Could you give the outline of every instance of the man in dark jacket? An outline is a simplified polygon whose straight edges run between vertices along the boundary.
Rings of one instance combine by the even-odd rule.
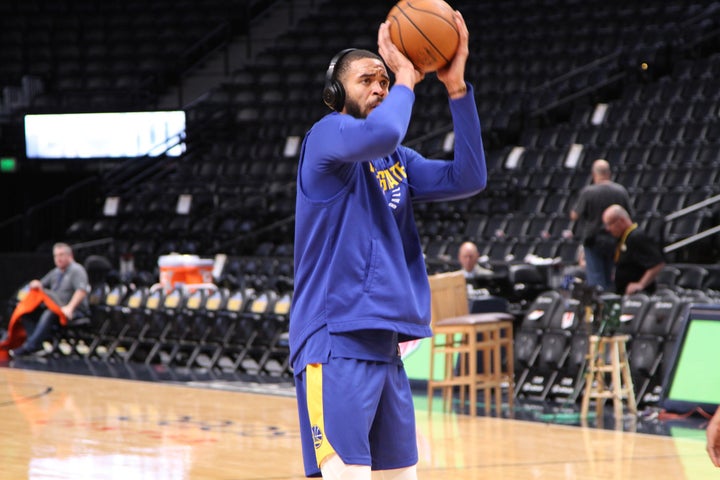
[[[637,224],[632,222],[630,215],[622,206],[616,204],[610,206],[603,212],[602,219],[605,227],[617,241],[614,257],[616,266],[614,283],[616,294],[632,294],[639,291],[643,291],[650,294],[655,291],[655,278],[665,265],[663,253],[658,243],[638,228]]]

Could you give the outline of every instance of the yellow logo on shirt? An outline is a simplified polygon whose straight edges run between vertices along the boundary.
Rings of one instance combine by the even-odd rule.
[[[379,170],[375,170],[374,166],[370,163],[370,171],[374,173],[382,189],[386,192],[397,188],[403,180],[407,178],[407,174],[405,168],[400,162],[397,162],[387,169]]]

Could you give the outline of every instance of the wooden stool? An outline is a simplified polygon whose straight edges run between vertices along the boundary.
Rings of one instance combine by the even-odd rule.
[[[434,389],[441,389],[444,412],[452,411],[452,399],[455,388],[459,389],[461,405],[465,405],[466,395],[469,400],[471,416],[477,414],[477,390],[484,390],[485,412],[490,413],[494,393],[497,415],[502,413],[502,388],[507,385],[509,407],[513,407],[514,382],[513,315],[505,312],[496,312],[468,314],[467,289],[464,276],[460,271],[430,276],[432,298],[432,324],[434,336],[431,340],[430,369],[428,384],[428,408],[431,412]],[[437,378],[437,355],[444,361],[441,378]],[[507,362],[504,368],[502,362],[502,349],[506,351]],[[477,363],[479,356],[483,361],[482,372],[478,371]]]
[[[615,418],[621,418],[623,410],[622,400],[627,400],[629,411],[637,414],[637,408],[626,348],[629,335],[600,336],[590,335],[589,340],[588,368],[585,375],[586,381],[581,407],[581,418],[587,418],[590,399],[596,399],[596,414],[598,418],[602,418],[604,404],[607,399],[613,399],[614,412]],[[610,375],[610,383],[606,383],[606,377]]]
[[[476,346],[478,351],[483,357],[483,369],[476,373],[476,390],[483,390],[484,396],[485,414],[491,414],[491,400],[494,396],[497,417],[502,414],[502,388],[506,387],[509,393],[508,398],[509,409],[513,409],[514,399],[514,374],[513,321],[500,319],[497,315],[491,313],[484,323],[476,323],[476,330],[481,337]],[[504,347],[507,361],[504,367],[502,361],[502,351]]]

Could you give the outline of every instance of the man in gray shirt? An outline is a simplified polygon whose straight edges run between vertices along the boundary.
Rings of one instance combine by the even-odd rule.
[[[44,291],[59,307],[70,323],[73,319],[87,315],[89,311],[87,296],[89,285],[87,272],[81,264],[75,262],[71,247],[64,243],[56,243],[53,247],[53,255],[55,267],[39,280],[35,279],[29,282],[29,288]],[[13,357],[27,356],[44,352],[42,348],[43,342],[51,337],[54,330],[59,327],[59,317],[49,309],[44,309],[39,317],[32,315],[25,315],[22,319],[22,324],[28,334],[26,342],[20,347],[10,352]]]
[[[631,212],[629,195],[625,187],[611,180],[611,171],[609,163],[603,159],[597,159],[592,166],[592,184],[584,187],[580,192],[577,202],[570,213],[570,218],[574,221],[580,221],[579,230],[584,249],[586,266],[586,285],[591,286],[599,286],[606,291],[610,291],[614,288],[613,275],[614,263],[613,258],[616,241],[603,226],[602,215],[606,208],[616,203]]]

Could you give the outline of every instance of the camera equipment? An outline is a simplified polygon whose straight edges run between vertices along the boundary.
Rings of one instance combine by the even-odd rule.
[[[590,324],[591,330],[593,334],[604,336],[610,336],[614,335],[620,323],[620,314],[622,305],[621,296],[611,293],[603,293],[603,289],[598,286],[590,286],[580,279],[574,277],[574,281],[570,285],[570,291],[571,297],[579,302],[578,311],[583,314],[586,324]]]

